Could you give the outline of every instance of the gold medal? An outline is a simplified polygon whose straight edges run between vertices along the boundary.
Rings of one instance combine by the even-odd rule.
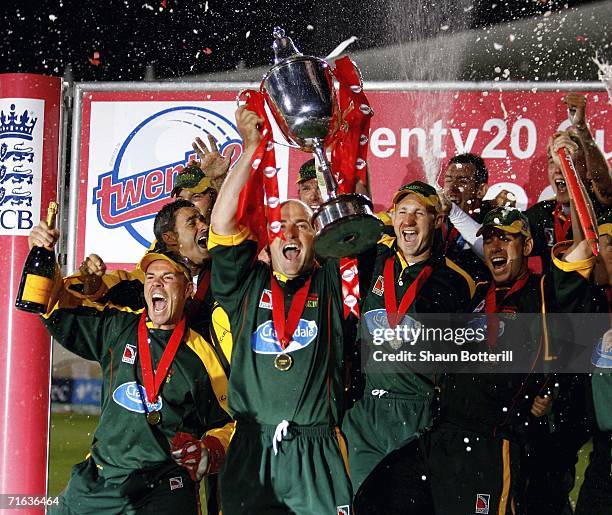
[[[277,355],[274,361],[274,365],[278,370],[283,371],[287,371],[292,367],[293,363],[293,359],[290,355],[282,353],[282,354]]]
[[[159,424],[161,421],[161,415],[160,411],[152,411],[146,414],[146,419],[149,424],[154,426],[155,425]]]

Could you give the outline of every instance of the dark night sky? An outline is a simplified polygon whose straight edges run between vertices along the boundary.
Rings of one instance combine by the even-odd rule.
[[[360,40],[350,48],[354,50],[397,42],[398,37],[409,40],[411,33],[389,35],[387,30],[389,5],[394,2],[405,2],[401,8],[438,9],[455,0],[318,0],[241,0],[0,0],[0,18],[2,22],[0,41],[0,72],[28,72],[61,75],[67,64],[71,63],[75,80],[139,80],[144,77],[146,65],[153,62],[157,77],[166,78],[235,68],[241,61],[247,67],[270,63],[271,28],[275,25],[285,26],[304,51],[312,55],[324,55],[346,38],[356,34]],[[474,0],[469,28],[480,27],[587,3],[583,0],[501,0],[497,2]],[[100,53],[100,64],[91,64],[95,51]]]

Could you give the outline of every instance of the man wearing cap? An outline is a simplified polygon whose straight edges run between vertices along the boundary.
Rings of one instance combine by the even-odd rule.
[[[86,359],[100,362],[103,376],[101,417],[87,459],[74,467],[68,487],[61,496],[59,506],[51,512],[69,514],[199,513],[197,481],[204,475],[217,472],[223,461],[232,428],[226,411],[227,381],[223,368],[208,343],[197,333],[185,326],[184,306],[192,291],[191,273],[173,254],[152,252],[145,255],[139,265],[144,274],[145,308],[139,311],[100,305],[68,287],[58,278],[54,297],[43,320],[49,332],[65,348]],[[181,446],[190,441],[189,452],[171,456],[170,447],[173,442]],[[98,272],[87,279],[95,283],[102,281]]]
[[[320,206],[323,202],[317,179],[315,158],[312,158],[301,165],[299,171],[297,180],[298,198],[303,202],[314,210]]]
[[[338,261],[327,260],[317,265],[314,258],[314,230],[310,222],[312,210],[300,200],[289,200],[281,206],[281,238],[276,238],[270,246],[272,267],[256,260],[257,246],[248,229],[237,225],[236,218],[239,195],[251,172],[251,158],[261,138],[258,129],[259,117],[242,106],[236,113],[237,125],[244,143],[243,155],[223,185],[213,211],[209,241],[212,262],[212,287],[214,296],[229,315],[234,340],[229,392],[229,410],[236,421],[236,428],[221,477],[223,515],[239,515],[273,513],[321,514],[328,513],[351,513],[352,492],[342,452],[344,444],[338,428],[344,409],[343,360],[344,353],[343,310]]]
[[[522,492],[526,475],[531,475],[536,461],[533,437],[546,426],[544,415],[550,403],[544,371],[552,363],[560,363],[569,350],[563,345],[573,345],[571,331],[538,315],[542,313],[570,311],[585,304],[591,295],[588,279],[594,263],[594,258],[579,229],[574,228],[578,241],[560,243],[553,250],[553,267],[550,274],[542,276],[530,272],[527,265],[533,242],[526,216],[514,208],[495,208],[485,215],[479,234],[483,236],[485,262],[491,273],[492,281],[478,284],[472,303],[471,312],[487,314],[474,320],[486,329],[485,350],[492,351],[514,350],[516,373],[500,373],[505,369],[495,365],[484,365],[480,374],[445,374],[441,382],[441,414],[436,428],[426,439],[431,484],[436,513],[472,513],[475,506],[490,513],[509,514],[525,509]],[[528,445],[531,453],[529,470],[522,469]],[[550,493],[539,490],[539,495],[545,499]]]
[[[442,221],[439,199],[433,187],[420,181],[415,181],[401,187],[394,196],[392,218],[395,237],[384,237],[378,244],[372,280],[364,294],[360,335],[363,359],[366,364],[364,395],[348,413],[343,426],[348,441],[351,478],[355,492],[368,482],[378,485],[356,494],[355,508],[369,514],[381,502],[391,509],[399,509],[406,501],[406,492],[401,489],[401,479],[391,465],[384,466],[383,459],[393,451],[401,448],[431,425],[431,406],[434,395],[434,378],[412,373],[408,364],[403,372],[394,374],[367,370],[368,364],[373,362],[376,350],[383,349],[390,352],[409,345],[402,339],[384,342],[381,346],[375,344],[373,337],[380,331],[413,324],[417,313],[452,313],[464,311],[468,305],[473,284],[468,275],[442,256],[433,252],[434,233]],[[388,491],[384,499],[377,494],[379,483],[392,477],[398,478],[399,489],[394,492]]]

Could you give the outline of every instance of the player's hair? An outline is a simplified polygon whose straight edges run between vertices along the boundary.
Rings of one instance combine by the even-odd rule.
[[[176,214],[180,208],[195,208],[195,206],[192,202],[181,198],[179,198],[174,201],[165,205],[157,214],[154,221],[154,234],[159,246],[163,244],[163,234],[167,232],[175,232]]]
[[[287,199],[280,204],[281,210],[284,205],[291,203],[294,203],[299,205],[304,208],[310,220],[311,219],[314,212],[313,209],[304,202],[298,199]]]
[[[475,173],[474,175],[477,185],[486,184],[488,183],[489,174],[484,161],[482,157],[478,155],[470,153],[463,153],[465,154],[460,154],[453,157],[449,160],[447,166],[454,164],[472,164],[475,168]]]

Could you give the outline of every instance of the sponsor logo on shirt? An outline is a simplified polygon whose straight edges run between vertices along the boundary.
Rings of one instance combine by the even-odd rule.
[[[599,368],[605,368],[609,369],[612,368],[612,330],[608,330],[598,342],[593,351],[592,356],[592,364]]]
[[[169,482],[170,488],[171,491],[176,489],[183,488],[183,478],[179,476],[180,477],[175,477],[169,478]]]
[[[368,311],[363,315],[369,332],[373,336],[379,333],[381,329],[389,329],[390,327],[388,321],[386,308],[377,309]],[[402,343],[397,342],[395,345],[399,344],[398,348],[403,343],[408,343],[409,344],[415,342],[419,334],[421,323],[406,314],[398,325],[406,326],[406,338],[401,341]],[[389,341],[390,345],[395,349],[394,341]],[[381,345],[381,343],[372,342],[376,345]]]
[[[133,365],[135,362],[137,350],[137,346],[130,344],[126,344],[123,354],[122,358],[122,362],[127,363]]]
[[[268,309],[272,310],[272,301],[271,290],[265,289],[264,289],[260,298],[259,304],[259,308]]]
[[[143,386],[139,385],[134,381],[123,383],[115,389],[112,395],[113,400],[120,406],[130,411],[138,413],[143,413],[153,411],[161,410],[163,403],[161,397],[154,403],[146,402],[146,411],[143,405],[143,400],[146,399],[146,392]]]
[[[318,332],[318,328],[316,322],[303,319],[300,319],[297,327],[293,334],[292,339],[284,351],[280,345],[274,329],[272,321],[267,321],[258,326],[251,339],[252,350],[256,353],[261,354],[277,354],[282,352],[289,353],[306,347],[316,339]]]
[[[350,515],[350,506],[348,505],[345,505],[341,506],[337,506],[337,515]]]
[[[490,494],[477,494],[476,499],[475,514],[489,514],[490,500]]]
[[[384,292],[384,281],[383,276],[379,275],[376,281],[372,290],[373,293],[379,296],[383,296]]]

